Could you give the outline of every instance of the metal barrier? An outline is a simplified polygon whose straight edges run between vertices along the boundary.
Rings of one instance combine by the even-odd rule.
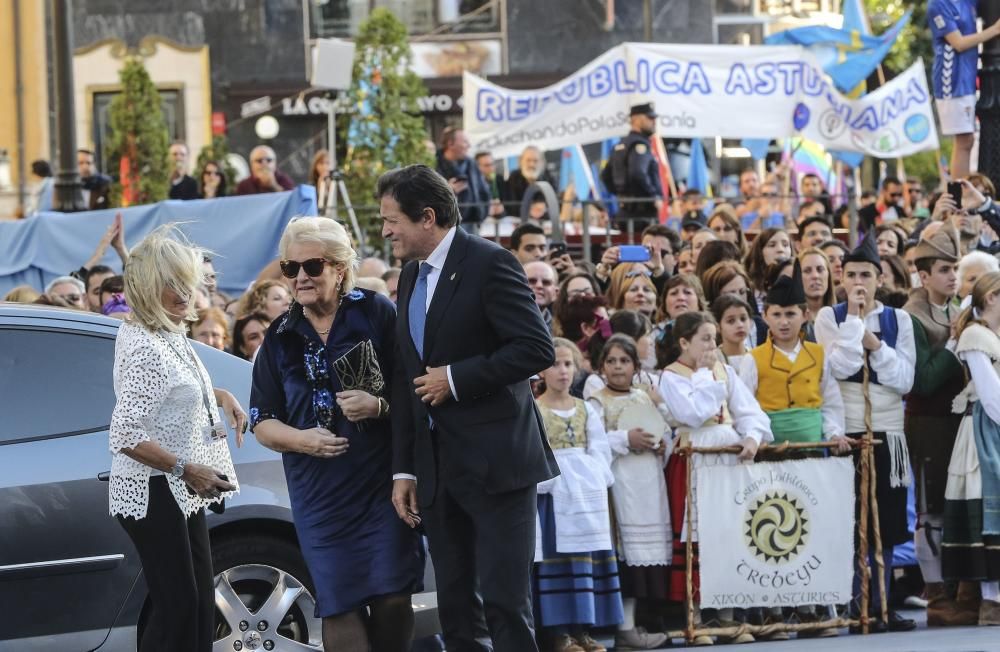
[[[613,224],[593,225],[592,220],[593,213],[606,213],[606,206],[603,201],[591,199],[562,200],[551,184],[542,180],[532,184],[526,191],[520,203],[516,207],[521,224],[532,223],[544,228],[545,222],[550,224],[549,238],[550,242],[570,245],[573,250],[579,237],[579,253],[582,260],[593,261],[596,234],[604,248],[619,244],[634,244],[640,233],[636,233],[636,223],[649,224],[658,222],[658,215],[615,220],[625,229],[614,228]],[[858,229],[858,217],[854,193],[852,189],[846,197],[848,209],[849,229],[834,228],[835,236],[851,244],[856,242]],[[508,236],[503,235],[501,221],[496,221],[491,225],[481,225],[478,230],[479,235],[504,245]],[[353,206],[362,224],[378,222],[379,206],[370,204]],[[546,205],[547,220],[541,221],[530,218],[530,209],[536,195],[541,195]],[[651,197],[617,197],[619,203],[653,201]],[[472,207],[488,208],[488,204],[476,203],[459,203],[460,210]],[[575,213],[579,208],[579,220],[564,220],[565,212]],[[385,260],[390,260],[389,247],[383,242],[382,253]],[[507,202],[504,210],[515,208]],[[830,200],[839,200],[841,196],[830,196]],[[748,239],[752,239],[754,233],[746,233]],[[511,213],[505,213],[503,217],[513,217]]]

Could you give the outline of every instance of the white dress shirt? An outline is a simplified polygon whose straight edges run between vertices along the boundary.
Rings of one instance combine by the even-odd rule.
[[[456,233],[457,228],[452,226],[441,241],[424,261],[419,262],[425,262],[432,268],[426,277],[427,287],[425,309],[425,314],[428,312],[445,263]],[[452,375],[450,364],[446,368],[449,386],[453,397],[457,402],[458,398]],[[415,476],[411,474],[399,473],[393,475],[393,480],[403,479],[416,480]]]
[[[845,432],[845,410],[839,386],[831,371],[829,358],[824,355],[824,362],[821,374],[820,387],[823,402],[820,409],[823,421],[823,437],[827,440],[835,436],[843,436]],[[751,355],[744,355],[739,368],[739,375],[750,391],[756,395],[759,383],[758,371],[755,358]],[[800,340],[790,352],[775,346],[775,350],[786,357],[793,365],[802,349],[802,345]]]

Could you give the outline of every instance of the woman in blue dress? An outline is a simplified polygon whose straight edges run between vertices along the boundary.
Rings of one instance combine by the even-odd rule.
[[[424,556],[420,537],[398,518],[391,502],[391,431],[386,381],[392,377],[395,311],[389,299],[354,287],[354,270],[357,258],[345,229],[331,219],[309,217],[290,221],[280,241],[281,268],[292,290],[294,304],[269,327],[254,366],[250,416],[252,429],[262,444],[281,453],[299,542],[313,581],[326,652],[408,651],[414,623],[410,595],[421,589]]]

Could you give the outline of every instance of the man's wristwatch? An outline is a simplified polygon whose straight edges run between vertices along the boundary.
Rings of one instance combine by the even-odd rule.
[[[178,479],[182,478],[185,472],[185,468],[187,461],[181,457],[177,457],[177,459],[175,463],[170,470],[170,474],[174,477]]]
[[[389,415],[390,407],[386,399],[382,397],[378,397],[378,407],[377,418],[381,418]]]

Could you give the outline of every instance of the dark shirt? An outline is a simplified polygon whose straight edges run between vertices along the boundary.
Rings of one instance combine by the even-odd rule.
[[[523,174],[520,170],[514,170],[509,176],[501,190],[501,199],[504,203],[505,209],[509,214],[516,215],[520,215],[522,202],[528,187],[533,184]],[[544,181],[552,185],[554,190],[558,191],[558,186],[549,176],[544,170],[536,181]],[[541,198],[541,193],[535,193],[535,197]]]
[[[467,187],[461,192],[455,194],[460,208],[462,222],[479,223],[488,215],[488,205],[490,201],[490,189],[474,161],[470,158],[453,161],[446,159],[440,151],[437,160],[437,170],[445,179],[464,178],[467,182]]]
[[[187,200],[199,199],[199,193],[197,183],[194,178],[188,175],[183,175],[177,183],[171,182],[171,186],[168,195],[170,199]]]
[[[653,154],[650,140],[641,133],[633,131],[628,134],[617,147],[624,147],[626,152],[625,188],[617,188],[614,182],[614,155],[602,172],[602,180],[607,188],[616,194],[628,197],[645,197],[663,199],[663,191],[659,175],[659,168],[656,158]],[[627,217],[651,218],[658,214],[653,201],[622,202],[622,214]]]
[[[83,190],[89,191],[89,197],[88,206],[89,210],[98,210],[110,207],[110,203],[111,177],[98,173],[88,177],[81,178],[81,186]]]
[[[255,176],[252,175],[239,183],[236,189],[236,195],[260,194],[274,192],[279,192],[270,187],[263,187]],[[295,186],[294,182],[286,175],[280,171],[275,171],[274,176],[279,185],[285,190],[292,190]]]

